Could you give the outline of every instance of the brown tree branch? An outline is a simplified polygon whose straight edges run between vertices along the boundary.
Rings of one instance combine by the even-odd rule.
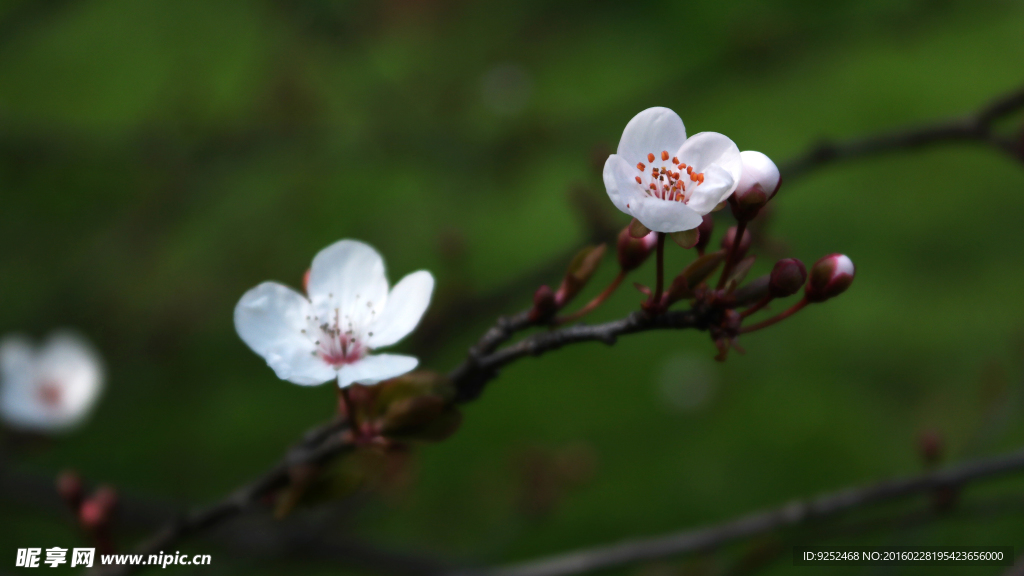
[[[581,324],[535,334],[507,347],[484,355],[476,354],[471,350],[469,357],[449,375],[458,390],[458,403],[468,402],[478,397],[487,382],[496,378],[501,367],[527,356],[538,356],[570,344],[594,341],[612,345],[619,336],[646,331],[664,329],[683,329],[692,328],[705,329],[710,322],[713,312],[708,309],[694,309],[686,311],[675,311],[652,317],[640,312],[634,312],[625,318],[596,325]]]
[[[773,510],[749,514],[723,523],[647,539],[632,540],[608,546],[581,550],[508,566],[472,572],[472,576],[567,576],[681,555],[710,550],[738,540],[823,520],[852,510],[948,487],[960,487],[970,482],[988,479],[1011,473],[1024,471],[1024,450],[1007,455],[965,463],[942,470],[902,479],[889,480],[866,486],[850,488],[808,500],[798,500]]]
[[[277,464],[253,481],[240,488],[219,502],[172,520],[134,550],[134,554],[156,554],[169,549],[174,543],[195,533],[215,526],[241,513],[275,491],[288,485],[291,471],[298,466],[317,465],[354,448],[352,444],[344,440],[343,432],[348,429],[348,422],[337,420],[308,431],[303,440],[293,446]],[[95,573],[106,575],[127,574],[138,568],[130,566],[112,566],[96,569]]]
[[[995,125],[1001,120],[1024,109],[1024,86],[994,100],[979,110],[963,117],[931,123],[906,129],[844,141],[823,141],[802,154],[781,164],[780,171],[784,179],[788,180],[799,177],[836,162],[878,155],[888,152],[912,150],[940,144],[959,142],[974,142],[989,145],[1006,153],[1019,160],[1024,160],[1024,144],[1019,133],[1016,137],[1000,135],[995,130]]]
[[[485,333],[470,352],[470,357],[449,375],[460,394],[457,402],[467,402],[476,398],[486,383],[497,376],[499,368],[528,355],[537,356],[569,344],[594,341],[610,344],[620,335],[658,329],[678,329],[700,327],[708,322],[693,311],[669,313],[652,318],[636,312],[621,320],[595,325],[578,325],[536,334],[501,350],[496,349],[519,331],[531,326],[526,312],[502,319]],[[310,431],[304,440],[292,448],[281,461],[259,478],[220,501],[171,522],[135,549],[133,553],[147,555],[170,549],[174,543],[195,533],[215,526],[247,509],[275,491],[288,485],[289,471],[299,466],[321,463],[355,447],[341,434],[347,429],[347,422],[337,421]],[[125,565],[108,567],[96,572],[105,576],[129,574],[138,568]]]
[[[440,576],[451,571],[449,566],[433,558],[384,549],[345,536],[326,533],[325,528],[336,527],[339,514],[335,513],[325,517],[319,514],[314,518],[290,518],[283,523],[261,514],[252,514],[241,522],[226,524],[206,535],[214,543],[232,554],[263,558],[299,558],[307,562],[330,562],[337,565],[378,574],[401,576]],[[52,515],[65,517],[70,523],[73,519],[67,504],[58,495],[52,477],[13,469],[0,457],[0,494],[12,496],[11,502],[19,506],[48,510]],[[115,516],[116,526],[136,530],[152,530],[174,515],[175,507],[171,503],[148,500],[134,495],[119,493]]]
[[[489,381],[497,377],[499,368],[527,356],[537,356],[569,344],[596,341],[613,344],[618,336],[657,329],[706,328],[714,319],[712,310],[695,310],[672,312],[652,318],[638,312],[623,319],[598,325],[576,325],[533,335],[503,349],[498,348],[516,333],[531,326],[525,312],[498,321],[470,351],[467,359],[449,374],[458,391],[456,402],[463,403],[476,399]],[[1020,157],[1020,144],[1012,139],[995,134],[993,127],[997,121],[1024,107],[1024,88],[998,99],[981,110],[963,118],[898,132],[839,143],[820,144],[802,156],[783,164],[782,172],[786,178],[792,178],[837,161],[873,155],[888,151],[913,149],[932,144],[957,141],[975,141],[987,143]],[[290,471],[298,466],[321,463],[353,448],[341,435],[348,426],[343,422],[334,422],[314,429],[277,464],[260,477],[219,502],[171,522],[138,548],[135,553],[150,554],[168,548],[175,542],[197,532],[214,526],[238,514],[277,490],[288,485]],[[653,552],[659,546],[679,546],[678,537],[707,538],[709,534],[685,533],[665,540],[641,542],[640,554]],[[748,529],[773,519],[769,516],[756,515],[742,519],[737,529]],[[838,503],[814,501],[806,511],[787,508],[774,514],[821,514],[815,506]],[[628,548],[620,547],[598,553],[605,561],[617,565],[616,555],[629,552]],[[103,574],[128,574],[133,567],[123,566],[108,570]]]

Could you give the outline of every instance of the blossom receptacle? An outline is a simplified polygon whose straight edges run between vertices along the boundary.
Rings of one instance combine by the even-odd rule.
[[[817,261],[812,267],[805,290],[805,297],[808,302],[822,302],[840,294],[850,287],[855,275],[855,268],[850,258],[842,254],[830,254]]]
[[[629,272],[641,266],[653,252],[657,244],[657,232],[650,232],[645,236],[641,238],[634,238],[630,233],[629,227],[626,227],[619,233],[617,243],[617,256],[620,267],[624,272]]]
[[[799,291],[804,284],[807,277],[806,269],[804,265],[800,260],[793,258],[788,258],[779,261],[775,264],[771,272],[769,284],[769,290],[772,298],[783,298],[794,294]]]
[[[737,146],[726,135],[710,132],[700,133],[688,138],[682,120],[669,108],[655,107],[640,112],[626,125],[615,154],[610,155],[604,165],[603,177],[609,198],[618,209],[635,218],[650,230],[667,233],[691,230],[701,225],[702,216],[712,211],[735,190],[741,176],[742,164]]]
[[[7,425],[20,430],[43,433],[66,431],[80,424],[93,408],[103,388],[104,370],[99,356],[84,339],[71,332],[57,332],[40,347],[35,347],[25,338],[18,336],[7,336],[0,344],[0,416]]]
[[[780,172],[772,160],[762,153],[755,151],[744,151],[740,153],[742,164],[742,173],[736,189],[730,199],[730,206],[735,217],[740,221],[748,221],[754,218],[765,204],[775,196],[781,183]]]
[[[383,259],[371,246],[355,240],[341,240],[320,251],[313,260],[308,277],[307,296],[278,283],[265,282],[248,291],[236,305],[234,316],[236,330],[243,341],[255,352],[263,357],[279,378],[300,385],[317,385],[334,379],[342,389],[354,383],[372,384],[409,372],[417,366],[419,360],[410,356],[374,353],[377,349],[395,344],[414,330],[427,308],[434,288],[434,278],[429,272],[421,270],[408,274],[393,287],[389,288]]]

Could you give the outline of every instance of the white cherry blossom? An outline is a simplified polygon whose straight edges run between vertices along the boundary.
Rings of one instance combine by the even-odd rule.
[[[44,345],[36,347],[25,337],[14,335],[0,340],[0,416],[9,427],[35,432],[60,432],[74,427],[86,417],[94,405],[103,387],[104,372],[101,361],[90,345],[80,337],[70,332],[57,332],[50,337]]]
[[[397,343],[415,328],[428,306],[434,286],[433,276],[428,271],[417,271],[406,276],[389,291],[383,258],[372,247],[356,240],[340,240],[316,254],[309,272],[307,289],[308,297],[279,283],[265,282],[248,291],[237,304],[234,314],[235,327],[240,337],[251,349],[264,358],[279,378],[301,385],[316,385],[335,379],[342,388],[354,383],[371,384],[409,372],[417,366],[418,360],[411,356],[373,353],[376,349]]]
[[[617,149],[605,162],[603,176],[608,195],[618,209],[634,217],[651,230],[668,233],[698,228],[702,221],[702,216],[709,213],[735,190],[743,170],[738,147],[726,136],[712,132],[703,132],[687,138],[682,119],[669,108],[655,107],[640,112],[626,126]]]

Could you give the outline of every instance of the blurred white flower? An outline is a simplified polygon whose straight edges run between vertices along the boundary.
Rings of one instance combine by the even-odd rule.
[[[697,228],[702,222],[702,216],[709,213],[735,190],[740,179],[743,167],[738,147],[726,135],[710,132],[703,132],[687,138],[682,119],[668,108],[656,107],[642,111],[628,123],[623,133],[616,153],[609,156],[604,167],[603,176],[608,195],[618,209],[634,217],[651,230],[669,233]]]
[[[18,335],[9,336],[0,341],[0,413],[5,423],[14,428],[37,432],[63,431],[74,427],[88,415],[103,387],[104,370],[100,359],[93,349],[84,339],[70,332],[57,332],[42,346],[37,348],[27,339]]]
[[[419,360],[410,356],[387,354],[371,354],[375,349],[395,344],[415,328],[428,306],[434,286],[433,276],[428,271],[417,271],[406,276],[389,291],[383,259],[372,247],[359,241],[341,240],[319,252],[314,259],[309,273],[307,297],[279,283],[265,282],[250,290],[243,296],[235,308],[234,321],[239,336],[251,349],[264,358],[279,378],[301,385],[317,385],[333,379],[343,388],[353,383],[371,384],[407,373],[417,366]]]

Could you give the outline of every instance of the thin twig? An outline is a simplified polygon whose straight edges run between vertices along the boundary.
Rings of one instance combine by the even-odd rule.
[[[472,356],[449,374],[458,391],[458,402],[463,403],[477,398],[489,381],[497,377],[499,368],[527,356],[538,356],[570,344],[597,341],[610,345],[614,344],[619,336],[651,330],[696,328],[705,330],[710,319],[708,311],[695,309],[686,311],[675,311],[651,317],[641,312],[635,312],[622,319],[595,325],[574,325],[555,330],[535,334],[506,347],[483,356]]]
[[[931,123],[902,130],[838,142],[830,141],[821,142],[803,154],[782,164],[780,171],[785,180],[796,178],[835,162],[877,155],[896,150],[902,151],[955,142],[975,142],[990,145],[1020,160],[1024,158],[1020,137],[1004,136],[996,133],[994,129],[997,122],[1024,108],[1024,86],[994,100],[976,112],[959,118]]]
[[[807,500],[798,500],[773,510],[745,515],[723,523],[647,539],[633,540],[603,547],[580,550],[513,565],[474,572],[472,576],[567,576],[713,549],[738,540],[825,519],[852,510],[887,501],[929,492],[940,488],[963,485],[969,482],[996,477],[1008,473],[1024,471],[1024,450],[1007,455],[975,461],[938,471],[907,478],[885,481],[862,487],[855,487]]]

